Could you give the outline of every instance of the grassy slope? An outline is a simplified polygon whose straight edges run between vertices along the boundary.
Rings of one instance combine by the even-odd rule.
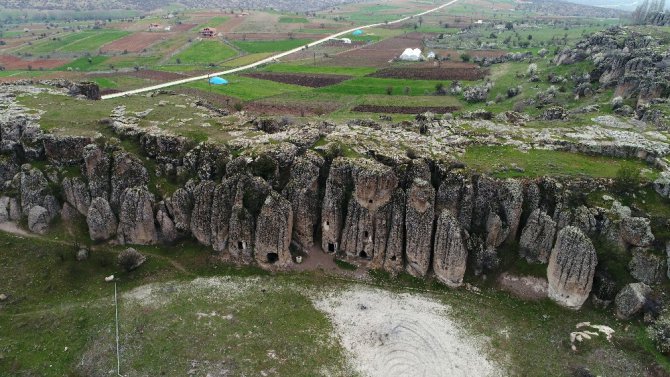
[[[213,64],[221,62],[234,57],[238,54],[236,51],[224,43],[217,41],[199,41],[190,46],[185,50],[173,57],[172,61],[176,62],[178,58],[182,64],[202,64],[202,65],[211,63]]]

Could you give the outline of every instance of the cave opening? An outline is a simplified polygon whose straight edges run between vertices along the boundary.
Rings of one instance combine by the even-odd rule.
[[[334,243],[328,243],[328,252],[335,252],[335,247]]]
[[[267,262],[272,264],[276,263],[279,259],[279,257],[278,253],[276,253],[270,252],[272,253],[267,253],[266,258],[267,256]]]
[[[359,256],[359,257],[364,258],[368,258],[368,254],[363,250],[364,251],[360,251]]]
[[[238,241],[238,249],[243,250],[245,249],[245,243],[242,241]]]

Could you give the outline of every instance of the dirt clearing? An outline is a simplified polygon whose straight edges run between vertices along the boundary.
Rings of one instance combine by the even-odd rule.
[[[499,376],[504,374],[484,354],[481,340],[470,336],[448,317],[448,307],[417,294],[397,294],[377,289],[356,287],[342,292],[334,293],[316,299],[314,305],[329,316],[344,348],[349,352],[353,366],[361,375],[373,377],[418,376]]]

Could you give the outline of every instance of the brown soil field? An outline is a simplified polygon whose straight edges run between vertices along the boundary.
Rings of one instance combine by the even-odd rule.
[[[323,115],[334,111],[338,109],[338,104],[332,103],[307,103],[285,104],[262,102],[251,102],[244,105],[244,111],[264,115],[279,115],[306,116]]]
[[[317,74],[284,73],[259,72],[243,74],[243,76],[289,84],[317,88],[334,85],[351,78],[351,76],[339,75]]]
[[[460,60],[461,53],[465,52],[473,57],[492,58],[503,56],[508,53],[506,51],[498,50],[473,50],[463,51],[449,50],[435,49],[434,52],[440,56],[444,57],[448,56],[452,60]]]
[[[27,60],[17,57],[10,55],[0,55],[0,66],[1,66],[8,70],[23,70],[28,69],[29,65],[33,69],[51,69],[59,67],[68,63],[70,60],[57,59],[35,60]]]
[[[377,67],[386,66],[393,59],[397,57],[407,48],[422,48],[424,38],[428,38],[429,34],[417,33],[408,33],[407,35],[391,38],[356,49],[350,50],[337,55],[331,59],[324,61],[323,65],[352,66]]]
[[[173,25],[171,31],[176,32],[183,32],[188,31],[192,29],[197,26],[197,24],[187,23],[182,23],[184,24]]]
[[[139,32],[122,38],[105,45],[100,49],[104,52],[121,52],[125,51],[132,52],[140,52],[159,41],[168,39],[174,36],[174,33],[158,32]]]
[[[476,68],[435,67],[413,68],[415,67],[393,67],[389,68],[385,68],[368,75],[369,77],[384,78],[409,79],[416,80],[461,80],[474,81],[483,79],[488,74],[487,70]]]
[[[393,106],[371,105],[358,105],[351,110],[357,112],[381,113],[394,114],[419,114],[427,112],[440,113],[454,112],[460,110],[460,107],[456,106],[440,106],[436,107],[432,106]]]
[[[234,31],[235,29],[245,21],[245,17],[241,16],[232,16],[231,14],[232,17],[222,24],[217,27],[217,31],[220,32],[226,33]]]

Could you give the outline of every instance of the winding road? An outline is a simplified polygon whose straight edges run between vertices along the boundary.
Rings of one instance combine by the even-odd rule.
[[[170,87],[208,79],[214,76],[219,76],[226,75],[250,69],[269,63],[273,62],[281,58],[300,51],[306,48],[313,47],[328,41],[348,34],[359,29],[366,29],[386,25],[400,23],[413,18],[418,17],[432,13],[459,2],[461,0],[452,0],[438,7],[410,16],[393,21],[366,25],[357,27],[337,33],[305,45],[269,57],[251,64],[220,72],[168,82],[152,86],[102,96],[101,99],[106,100],[131,95],[149,92]]]

